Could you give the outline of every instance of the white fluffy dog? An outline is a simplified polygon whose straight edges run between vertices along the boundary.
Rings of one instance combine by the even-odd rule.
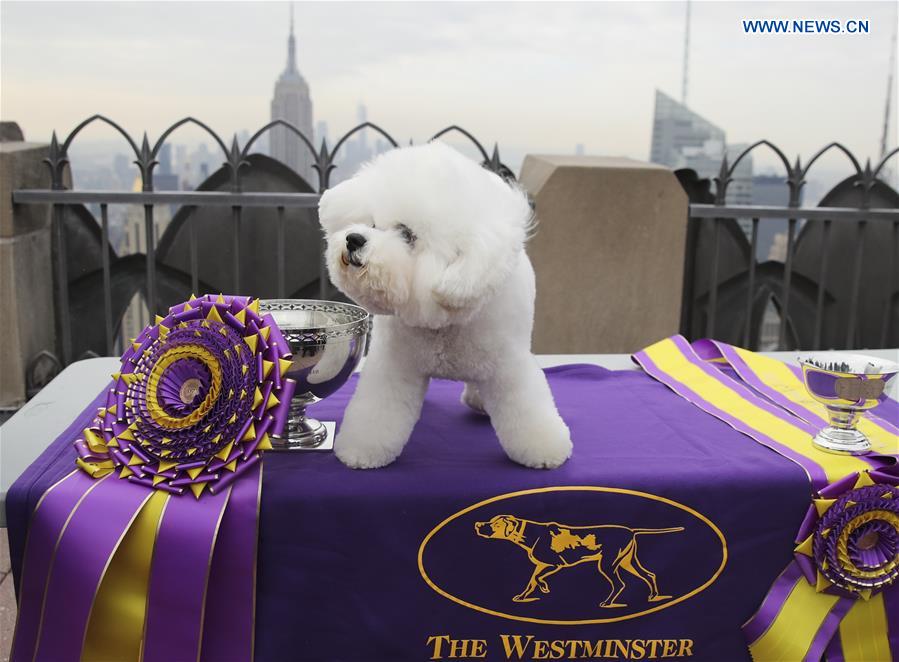
[[[320,203],[320,221],[327,234],[327,262],[332,280],[343,292],[375,314],[371,350],[334,445],[338,459],[354,469],[386,466],[399,456],[417,420],[431,376],[465,381],[462,401],[474,410],[487,411],[507,457],[531,468],[557,468],[572,452],[569,430],[557,412],[548,383],[530,351],[535,292],[534,272],[524,249],[532,215],[525,194],[444,144],[434,143],[394,150],[378,157],[351,179],[324,193]]]

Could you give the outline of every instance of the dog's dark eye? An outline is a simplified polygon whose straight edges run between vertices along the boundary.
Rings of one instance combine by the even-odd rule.
[[[413,231],[409,227],[404,224],[397,224],[396,228],[400,233],[404,241],[408,244],[413,245],[417,238]]]

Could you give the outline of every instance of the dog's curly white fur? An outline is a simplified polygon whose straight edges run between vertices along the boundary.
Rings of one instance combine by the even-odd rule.
[[[573,451],[569,430],[558,413],[544,375],[530,351],[535,291],[534,273],[524,247],[530,227],[531,212],[525,194],[444,144],[436,142],[384,153],[353,177],[324,193],[319,206],[320,219],[327,236],[327,262],[331,278],[342,291],[375,314],[372,345],[356,391],[346,411],[334,448],[339,459],[352,468],[374,468],[389,464],[399,456],[419,416],[429,378],[438,377],[465,381],[462,401],[473,409],[488,412],[504,451],[515,462],[534,468],[553,468],[563,464]]]

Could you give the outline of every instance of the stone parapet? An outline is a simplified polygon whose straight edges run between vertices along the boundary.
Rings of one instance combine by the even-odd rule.
[[[527,248],[536,272],[537,293],[533,347],[535,353],[630,353],[679,330],[688,206],[687,196],[670,170],[660,166],[624,158],[572,156],[527,155],[519,180],[535,201],[538,226]]]
[[[25,188],[47,188],[49,180],[48,170],[42,160],[48,156],[48,145],[16,141],[0,142],[0,312],[0,408],[15,408],[24,403],[26,398],[25,372],[29,360],[43,350],[55,351],[51,222],[49,205],[12,205],[12,191]]]

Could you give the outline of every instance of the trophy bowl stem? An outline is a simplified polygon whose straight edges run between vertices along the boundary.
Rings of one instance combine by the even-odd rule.
[[[274,450],[306,450],[319,449],[324,444],[328,437],[328,430],[325,424],[306,415],[306,403],[295,399],[290,402],[289,415],[283,435],[272,437],[272,445]]]
[[[828,426],[819,431],[814,439],[815,446],[824,451],[829,453],[845,455],[864,455],[871,451],[871,442],[863,433],[853,428],[841,428],[833,426]]]

